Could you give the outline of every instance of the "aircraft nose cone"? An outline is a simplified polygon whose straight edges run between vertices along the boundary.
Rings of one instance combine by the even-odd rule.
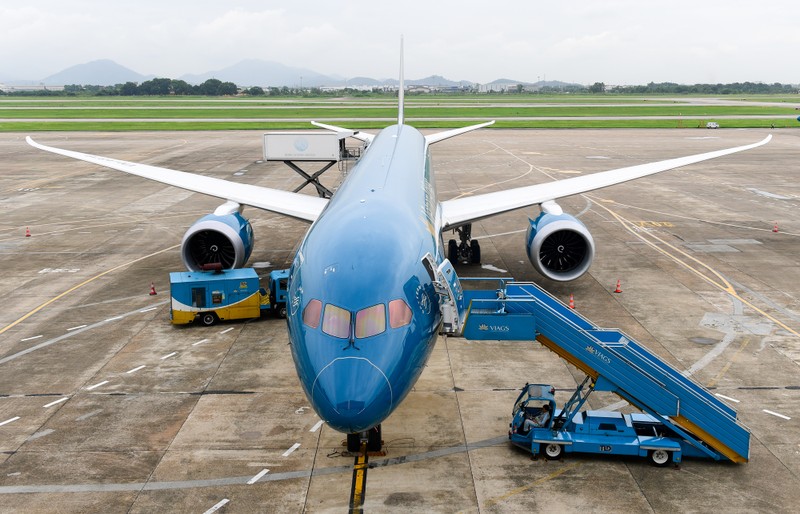
[[[312,400],[315,404],[318,412],[332,428],[340,431],[353,433],[368,430],[382,421],[392,411],[393,399],[391,386],[384,373],[368,359],[355,357],[337,358],[321,370],[313,384],[312,393]]]

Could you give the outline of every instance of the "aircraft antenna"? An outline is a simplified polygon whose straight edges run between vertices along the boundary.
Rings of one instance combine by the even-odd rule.
[[[400,55],[400,68],[399,77],[398,106],[398,124],[403,126],[404,120],[404,63],[403,37],[401,34]]]

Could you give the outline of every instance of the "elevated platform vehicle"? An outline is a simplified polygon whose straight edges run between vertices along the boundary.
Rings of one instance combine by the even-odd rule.
[[[614,425],[613,432],[638,439],[627,451],[638,445],[637,453],[659,449],[670,454],[673,462],[680,462],[681,456],[694,455],[740,463],[749,461],[750,432],[737,418],[736,411],[708,391],[622,332],[597,326],[535,284],[503,279],[489,279],[494,286],[488,290],[476,287],[487,279],[459,279],[446,259],[438,268],[430,271],[435,277],[443,317],[442,332],[475,340],[498,340],[537,341],[586,374],[592,385],[584,396],[582,385],[553,422],[562,423],[547,437],[539,431],[529,443],[520,439],[514,443],[527,444],[535,454],[542,449],[530,445],[545,443],[572,447],[569,451],[589,447],[577,445],[571,437],[577,434],[599,434],[601,424]],[[613,392],[644,413],[640,415],[592,412],[584,414],[577,411],[591,391]],[[643,446],[639,428],[650,423],[656,438]],[[536,398],[545,400],[556,410],[555,400],[544,396]],[[614,442],[610,453],[615,453],[618,447]],[[523,396],[516,404],[529,402]],[[515,421],[520,412],[514,411]]]
[[[549,460],[560,459],[564,453],[586,453],[645,457],[656,466],[665,466],[670,463],[679,464],[684,456],[703,458],[708,456],[696,448],[697,441],[690,442],[685,440],[652,415],[641,413],[624,414],[614,411],[602,411],[580,410],[593,388],[593,383],[584,391],[588,378],[579,387],[563,409],[557,408],[553,386],[545,384],[526,384],[515,402],[509,429],[509,440],[515,445],[531,452],[534,456],[542,454]],[[535,423],[543,410],[553,414],[541,423]]]

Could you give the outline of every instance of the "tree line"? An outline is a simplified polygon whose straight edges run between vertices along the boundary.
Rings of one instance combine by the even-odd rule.
[[[797,85],[783,84],[777,82],[772,84],[748,82],[740,82],[725,84],[701,84],[687,85],[668,82],[658,83],[651,82],[646,85],[620,86],[607,87],[603,82],[597,82],[587,88],[587,92],[592,93],[646,94],[662,94],[685,95],[693,94],[708,95],[753,94],[798,94],[800,90]]]
[[[198,85],[193,85],[179,79],[156,78],[141,83],[129,82],[112,86],[86,85],[66,85],[63,90],[35,90],[6,92],[0,91],[0,95],[19,96],[231,96],[238,95],[261,96],[298,96],[315,97],[344,95],[353,96],[395,96],[397,92],[380,88],[367,91],[346,88],[338,91],[324,91],[318,88],[260,87],[241,88],[232,82],[211,78]],[[749,82],[739,82],[727,84],[699,84],[689,85],[667,82],[625,86],[608,86],[602,82],[596,82],[591,85],[568,84],[534,88],[520,84],[501,91],[490,91],[485,94],[619,94],[700,95],[765,94],[799,94],[800,88],[796,85],[774,83],[770,84]],[[477,89],[464,88],[454,94],[477,94]]]

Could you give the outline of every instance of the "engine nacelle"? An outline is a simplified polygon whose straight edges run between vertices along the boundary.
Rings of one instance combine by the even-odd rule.
[[[223,269],[241,268],[247,261],[253,249],[254,237],[251,225],[240,213],[237,212],[220,216],[213,214],[202,217],[189,228],[183,237],[181,252],[182,259],[187,269],[194,271],[200,271],[205,264],[221,263]]]
[[[566,214],[555,215],[542,212],[535,220],[530,220],[526,240],[526,248],[529,260],[540,274],[555,281],[569,281],[579,278],[590,268],[594,255],[594,244],[593,239],[587,228],[578,220],[574,217]]]

